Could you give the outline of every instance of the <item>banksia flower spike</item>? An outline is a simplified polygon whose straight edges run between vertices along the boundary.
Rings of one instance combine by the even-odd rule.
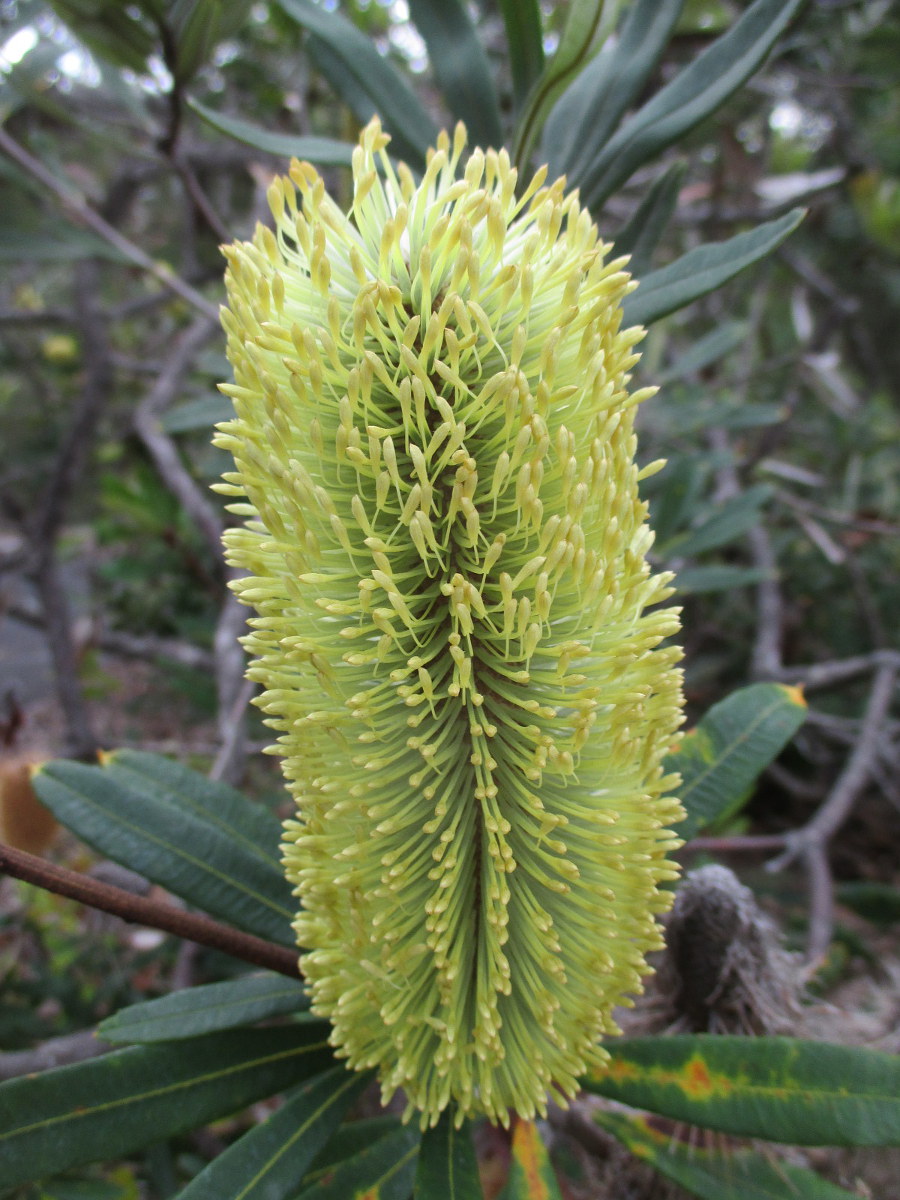
[[[658,645],[678,629],[676,610],[652,607],[670,595],[670,576],[651,576],[645,557],[652,541],[638,487],[632,413],[651,390],[626,390],[643,329],[620,329],[622,298],[634,286],[562,180],[544,187],[542,171],[520,193],[506,153],[475,149],[461,168],[466,132],[440,136],[421,181],[386,156],[387,137],[373,120],[353,154],[353,206],[342,213],[309,163],[297,163],[269,189],[275,227],[227,248],[229,308],[224,312],[236,418],[221,425],[217,443],[234,454],[236,469],[221,486],[246,524],[225,535],[230,563],[248,572],[235,590],[256,611],[246,643],[299,815],[285,825],[285,867],[302,905],[295,926],[314,1010],[333,1021],[333,1043],[354,1068],[378,1068],[385,1096],[402,1087],[425,1125],[453,1103],[458,1119],[479,1112],[506,1124],[510,1109],[527,1118],[576,1092],[578,1075],[605,1060],[600,1037],[617,1031],[610,1010],[641,987],[645,953],[661,945],[655,916],[668,907],[673,824],[682,814],[660,765],[681,721],[679,650]]]

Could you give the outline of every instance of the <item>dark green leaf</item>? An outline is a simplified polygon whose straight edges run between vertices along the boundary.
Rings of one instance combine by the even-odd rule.
[[[469,1124],[466,1120],[460,1129],[456,1129],[453,1111],[449,1108],[444,1110],[436,1126],[426,1131],[422,1138],[416,1175],[415,1192],[416,1200],[484,1200]]]
[[[309,0],[278,0],[279,7],[291,18],[324,43],[372,104],[367,113],[355,113],[362,120],[368,120],[374,111],[379,114],[386,130],[394,137],[393,152],[411,159],[411,165],[423,165],[427,149],[435,143],[437,130],[415,93],[396,69],[377,50],[373,42],[350,22],[337,14],[328,12]]]
[[[207,63],[218,44],[234,35],[245,22],[253,0],[175,0],[168,14],[168,20],[175,38],[175,62],[171,64],[176,81],[183,83],[195,75],[199,69]]]
[[[189,105],[202,119],[215,128],[238,141],[259,150],[285,158],[295,157],[323,166],[351,166],[353,145],[328,138],[271,132],[249,121],[219,113],[190,98]]]
[[[336,1165],[358,1154],[389,1134],[402,1131],[403,1127],[399,1118],[390,1114],[377,1117],[350,1121],[341,1126],[315,1159],[303,1182],[306,1188],[318,1182],[332,1171]]]
[[[748,337],[748,324],[742,321],[726,321],[693,343],[690,349],[676,359],[672,364],[656,377],[656,381],[661,387],[667,383],[696,374],[743,344]],[[710,414],[705,414],[704,420],[708,423]]]
[[[713,565],[700,567],[686,568],[678,572],[676,580],[677,589],[680,595],[729,591],[754,584],[771,577],[771,573],[764,569],[725,565]]]
[[[0,1161],[3,1165],[2,1183],[9,1186],[48,1176],[88,1162],[111,1159],[230,1114],[328,1068],[334,1061],[327,1044],[327,1026],[323,1023],[293,1027],[245,1030],[239,1038],[230,1033],[215,1034],[192,1041],[129,1048],[83,1063],[0,1084]]]
[[[63,22],[67,24],[78,39],[96,56],[141,74],[146,70],[147,58],[154,50],[155,40],[150,30],[131,6],[114,4],[96,4],[86,5],[75,0],[50,0],[51,6]]]
[[[656,1170],[703,1200],[848,1200],[855,1195],[829,1183],[814,1173],[770,1159],[759,1153],[733,1149],[702,1149],[693,1143],[687,1144],[676,1136],[675,1131],[658,1129],[652,1119],[642,1115],[594,1111],[594,1120],[619,1140],[640,1160],[651,1164]]]
[[[194,431],[200,429],[206,430],[211,434],[214,424],[230,419],[233,414],[232,403],[224,397],[211,393],[175,406],[167,411],[162,419],[162,427],[167,433],[172,434]]]
[[[516,109],[521,108],[530,90],[540,76],[544,63],[541,13],[538,0],[500,0],[500,6],[506,29],[507,43]]]
[[[761,508],[771,495],[771,488],[764,484],[757,484],[723,502],[713,509],[712,515],[694,528],[680,533],[660,548],[660,553],[668,557],[690,558],[707,551],[727,545],[756,525],[759,521]]]
[[[185,989],[160,998],[121,1009],[98,1025],[98,1034],[105,1042],[142,1043],[182,1039],[243,1025],[308,1008],[308,999],[301,983],[268,972],[264,975],[249,975],[233,980]]]
[[[723,104],[759,67],[800,6],[803,0],[756,0],[731,29],[681,72],[623,125],[595,157],[579,182],[584,203],[594,211],[646,161],[680,138]]]
[[[95,849],[149,878],[197,907],[250,933],[289,946],[295,945],[290,926],[296,905],[280,867],[277,846],[281,827],[271,814],[222,783],[216,783],[169,760],[157,756],[126,750],[107,756],[103,768],[62,761],[44,764],[34,779],[36,791],[59,820]]]
[[[672,263],[645,276],[636,292],[627,297],[624,303],[624,322],[631,325],[648,325],[719,287],[750,265],[763,258],[784,241],[803,219],[805,209],[796,209],[783,216],[721,242],[696,247]]]
[[[409,0],[410,15],[425,41],[434,74],[446,102],[454,117],[465,122],[472,143],[483,148],[491,146],[499,149],[503,143],[499,105],[489,62],[473,21],[463,0]]]
[[[653,254],[674,211],[685,170],[685,164],[677,162],[655,181],[633,217],[614,239],[614,253],[616,257],[626,254],[631,256],[628,269],[633,276],[641,279],[648,269]]]
[[[612,1057],[606,1069],[595,1072],[583,1082],[589,1091],[678,1120],[735,1135],[801,1145],[867,1146],[900,1144],[900,1056],[852,1047],[786,1038],[690,1035],[613,1040],[607,1045]]]
[[[0,227],[0,262],[23,262],[60,263],[76,261],[87,258],[98,258],[119,263],[127,261],[121,253],[100,238],[86,231],[75,229],[56,223],[38,229],[18,229],[8,222]]]
[[[778,684],[757,684],[736,691],[708,711],[698,725],[684,736],[676,752],[666,758],[666,769],[680,772],[682,781],[678,794],[688,816],[678,827],[679,835],[688,841],[704,827],[718,819],[746,796],[761,772],[774,760],[805,720],[807,707],[799,689]]]
[[[873,923],[882,926],[900,923],[900,890],[889,885],[875,882],[852,882],[838,885],[837,897],[840,902]]]
[[[408,1200],[413,1186],[420,1140],[418,1130],[407,1126],[387,1134],[363,1150],[326,1171],[314,1184],[304,1189],[291,1200]]]
[[[182,1200],[283,1200],[295,1193],[298,1180],[339,1123],[350,1105],[372,1078],[370,1073],[356,1074],[343,1067],[336,1067],[322,1075],[315,1077],[290,1095],[278,1111],[242,1137],[209,1164],[178,1196]]]
[[[662,55],[684,6],[684,0],[638,0],[629,7],[618,36],[607,43],[558,100],[547,118],[542,143],[542,155],[549,163],[551,176],[566,175],[571,186],[577,186],[614,132],[624,114],[640,94]]]
[[[556,52],[546,66],[530,93],[517,128],[513,155],[516,166],[524,171],[528,165],[544,124],[557,100],[589,62],[613,27],[620,0],[572,0]]]
[[[534,1122],[517,1119],[514,1124],[511,1147],[511,1157],[508,1181],[501,1200],[563,1200],[557,1178],[546,1147]]]

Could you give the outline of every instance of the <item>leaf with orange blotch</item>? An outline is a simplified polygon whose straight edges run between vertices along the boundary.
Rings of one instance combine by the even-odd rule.
[[[534,1122],[517,1120],[514,1125],[511,1150],[512,1154],[509,1177],[503,1200],[562,1200],[558,1182],[546,1147]]]
[[[900,1144],[900,1056],[852,1047],[789,1038],[695,1035],[636,1038],[609,1043],[610,1062],[581,1081],[588,1091],[681,1121],[731,1134],[791,1144],[850,1146]]]

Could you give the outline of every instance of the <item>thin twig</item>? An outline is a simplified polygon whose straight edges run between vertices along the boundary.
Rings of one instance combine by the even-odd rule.
[[[827,855],[828,843],[847,818],[874,771],[880,751],[880,743],[897,683],[897,666],[891,663],[880,667],[874,681],[858,738],[843,770],[825,801],[805,826],[783,836],[784,851],[766,865],[768,870],[780,870],[799,857],[803,861],[809,883],[810,913],[807,953],[811,962],[818,962],[827,952],[833,929],[833,883]]]
[[[873,764],[879,753],[879,744],[896,686],[897,668],[893,665],[885,665],[878,669],[863,719],[859,737],[842,772],[826,800],[806,826],[790,835],[788,839],[789,849],[784,858],[788,862],[809,845],[827,842],[843,824],[870,777]],[[781,863],[777,861],[772,866],[775,870]]]
[[[58,180],[39,160],[35,158],[0,126],[0,149],[58,199],[66,215],[75,223],[85,226],[121,253],[125,259],[152,275],[158,282],[212,320],[218,320],[217,308],[181,278],[153,259],[111,225],[69,186]]]
[[[762,525],[755,525],[747,534],[754,566],[765,573],[756,585],[756,599],[757,613],[756,632],[751,659],[751,673],[754,678],[770,678],[782,669],[782,645],[784,621],[782,597],[778,581],[778,571],[777,562],[768,533]]]
[[[93,1030],[82,1030],[77,1032],[50,1039],[32,1049],[0,1054],[0,1082],[84,1061],[108,1052],[115,1047],[98,1038]]]
[[[226,926],[203,915],[187,912],[170,904],[136,895],[51,863],[41,858],[0,843],[0,872],[36,885],[54,893],[112,914],[127,921],[158,929],[226,953],[236,958],[293,978],[298,978],[298,965],[296,952]]]
[[[247,610],[230,591],[223,603],[215,631],[214,650],[215,654],[218,725],[220,748],[211,771],[211,777],[235,784],[240,783],[246,752],[246,710],[255,689],[245,682],[246,657],[239,641],[241,634],[246,631]]]
[[[119,657],[157,663],[161,658],[188,668],[210,672],[213,667],[213,656],[210,651],[199,646],[171,637],[152,635],[135,635],[122,631],[105,629],[94,624],[91,630],[89,640],[90,646]],[[38,605],[20,601],[4,601],[2,616],[43,630],[47,623],[43,612]]]
[[[782,665],[783,605],[778,579],[778,566],[769,536],[763,525],[757,524],[748,531],[747,538],[754,566],[763,573],[756,587],[756,604],[757,610],[756,631],[751,657],[751,675],[755,678],[769,678],[780,670]],[[724,501],[740,495],[742,488],[732,456],[732,450],[726,431],[715,427],[709,434],[709,442],[713,448],[728,457],[717,473],[718,499]]]
[[[781,835],[734,835],[732,836],[710,836],[693,838],[682,847],[679,853],[708,853],[712,854],[743,853],[768,853],[782,848],[785,844],[785,837]]]
[[[825,960],[831,941],[834,921],[834,885],[825,845],[822,841],[807,845],[802,852],[802,859],[807,878],[809,897],[809,915],[806,959],[811,964],[817,964]]]
[[[53,662],[57,694],[65,718],[70,752],[77,758],[92,758],[98,746],[80,683],[78,656],[69,601],[56,558],[57,543],[68,504],[90,456],[103,408],[112,391],[114,380],[107,329],[96,303],[99,272],[97,263],[89,260],[78,265],[74,278],[78,298],[77,323],[83,347],[84,377],[74,416],[58,453],[40,509],[33,522],[25,522],[34,551],[34,575],[41,602],[49,648]]]
[[[161,429],[160,418],[177,393],[198,352],[218,326],[205,318],[200,318],[183,333],[161,371],[155,383],[137,409],[134,420],[135,429],[152,458],[166,486],[194,522],[214,556],[220,560],[222,524],[218,514],[183,464],[175,442]]]

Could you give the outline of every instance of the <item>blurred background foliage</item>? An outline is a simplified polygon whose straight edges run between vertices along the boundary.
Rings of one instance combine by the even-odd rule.
[[[688,701],[694,716],[752,679],[804,679],[810,687],[811,716],[787,757],[725,832],[798,828],[813,813],[864,734],[870,672],[897,653],[900,504],[898,385],[900,377],[900,9],[890,0],[808,0],[751,80],[615,180],[621,149],[599,170],[621,120],[615,93],[590,93],[591,71],[557,79],[547,126],[530,90],[544,63],[563,56],[579,3],[522,0],[519,43],[511,0],[439,5],[419,0],[232,0],[0,0],[0,661],[7,750],[89,756],[97,746],[128,743],[180,754],[271,799],[279,786],[254,757],[263,732],[247,715],[240,657],[222,652],[239,633],[241,617],[227,600],[217,535],[225,516],[207,489],[226,464],[210,444],[211,425],[229,412],[215,385],[229,374],[213,319],[222,292],[220,247],[266,219],[265,186],[292,150],[316,158],[337,198],[349,198],[346,144],[381,103],[396,153],[416,164],[436,129],[464,116],[476,141],[506,140],[523,165],[547,161],[581,187],[605,238],[630,253],[637,278],[805,206],[806,220],[773,254],[650,327],[637,380],[663,388],[641,411],[641,461],[669,460],[647,483],[659,565],[676,568],[683,597]],[[0,1041],[7,1051],[99,1018],[140,991],[151,995],[171,966],[163,951],[132,949],[113,971],[105,932],[73,942],[63,902],[24,903],[18,891],[2,911]],[[896,920],[897,724],[886,717],[868,785],[830,862],[837,879],[871,887],[861,905]],[[630,14],[672,26],[624,104],[635,112],[693,63],[752,7],[743,0],[633,1],[604,6],[623,32],[594,62],[614,80]],[[81,1191],[40,1191],[41,1196],[128,1197],[134,1182],[105,1175]],[[464,59],[439,53],[451,23],[456,47],[473,31]],[[174,1166],[163,1156],[152,1166],[161,1196]],[[28,1013],[39,994],[53,1003]]]

